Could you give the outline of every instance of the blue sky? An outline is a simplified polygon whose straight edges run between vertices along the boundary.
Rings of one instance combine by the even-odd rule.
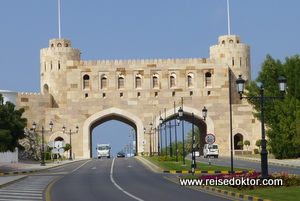
[[[154,0],[61,0],[61,36],[72,40],[72,46],[81,50],[82,54],[82,60],[108,60],[183,58],[209,58],[209,47],[217,44],[219,36],[228,34],[226,0]],[[49,39],[58,38],[57,0],[0,0],[0,67],[1,71],[0,90],[11,90],[19,92],[40,92],[39,77],[39,50],[48,47]],[[277,0],[254,0],[250,1],[230,0],[231,34],[241,36],[241,42],[251,46],[252,79],[255,79],[267,54],[283,61],[285,57],[299,54],[299,37],[300,1],[296,0],[283,1]],[[132,130],[128,126],[128,133]]]

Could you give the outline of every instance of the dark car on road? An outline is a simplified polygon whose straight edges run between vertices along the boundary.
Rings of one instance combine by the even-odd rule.
[[[125,157],[125,153],[123,151],[119,151],[117,154],[117,156],[118,158],[123,157]]]

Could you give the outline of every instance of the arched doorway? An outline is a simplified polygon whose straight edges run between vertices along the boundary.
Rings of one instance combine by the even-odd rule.
[[[207,127],[206,123],[203,118],[198,116],[194,114],[194,120],[192,117],[192,113],[184,112],[183,119],[180,120],[179,125],[177,121],[178,113],[170,114],[173,111],[167,111],[164,117],[165,113],[162,115],[164,123],[160,132],[161,152],[164,156],[165,154],[170,155],[171,150],[170,147],[171,146],[170,141],[171,139],[173,146],[172,144],[173,157],[176,149],[174,146],[176,139],[180,148],[176,151],[180,152],[178,155],[180,156],[182,152],[181,150],[183,145],[182,146],[182,141],[184,141],[184,148],[187,152],[191,152],[192,148],[192,144],[191,140],[192,136],[192,129],[194,124],[195,144],[195,150],[201,155],[203,155],[203,149],[205,142],[205,136],[207,133]]]
[[[83,153],[85,157],[92,157],[94,147],[93,148],[92,138],[92,134],[94,129],[98,126],[106,122],[108,122],[112,120],[118,121],[128,125],[130,128],[130,130],[134,129],[135,137],[136,144],[135,147],[136,152],[141,152],[143,147],[143,145],[142,141],[144,138],[143,128],[144,128],[142,121],[135,115],[125,110],[124,110],[117,108],[110,108],[96,113],[88,118],[85,122],[83,126]],[[125,131],[123,135],[129,135],[129,133]]]
[[[115,118],[111,117],[113,119],[101,123],[91,131],[91,146],[92,158],[98,158],[97,154],[96,149],[97,144],[106,144],[106,143],[110,144],[111,149],[110,152],[110,156],[111,158],[115,158],[120,151],[124,152],[126,157],[129,157],[136,153],[137,148],[136,147],[136,135],[135,128],[121,120],[116,120]]]
[[[235,134],[234,137],[234,150],[242,150],[243,147],[242,146],[238,146],[238,142],[241,141],[243,142],[243,135],[239,133],[237,134]]]

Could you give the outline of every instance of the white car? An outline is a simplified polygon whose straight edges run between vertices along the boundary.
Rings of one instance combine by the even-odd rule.
[[[219,152],[218,145],[216,144],[208,145],[210,144],[205,144],[203,150],[204,158],[207,158],[213,156],[214,158],[218,158],[219,154]]]

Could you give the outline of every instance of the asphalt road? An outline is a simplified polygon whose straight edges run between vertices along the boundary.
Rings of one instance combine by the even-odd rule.
[[[47,201],[86,200],[92,201],[107,200],[120,200],[125,201],[142,200],[177,201],[192,200],[196,199],[220,201],[229,200],[238,200],[237,198],[229,197],[226,198],[225,195],[214,195],[215,193],[203,190],[197,187],[186,187],[180,186],[176,181],[170,181],[172,176],[174,180],[175,175],[169,174],[165,174],[156,172],[143,162],[136,158],[118,158],[114,159],[95,159],[85,163],[81,164],[66,166],[65,169],[60,169],[61,172],[69,172],[68,174],[64,174],[58,179],[52,182],[46,189],[46,199]]]
[[[256,162],[244,160],[241,160],[233,159],[233,167],[238,168],[243,168],[255,170],[257,172],[261,172],[261,164],[260,162]],[[288,172],[288,173],[300,175],[300,169],[298,168],[285,166],[279,165],[268,164],[268,169],[269,173],[280,172]],[[223,157],[225,158],[220,157],[218,158],[211,158],[211,164],[216,165],[224,166],[228,166],[230,168],[227,170],[230,170],[231,165],[231,161],[229,157]],[[203,162],[208,164],[209,162],[209,158],[197,157],[196,156],[196,161]]]

